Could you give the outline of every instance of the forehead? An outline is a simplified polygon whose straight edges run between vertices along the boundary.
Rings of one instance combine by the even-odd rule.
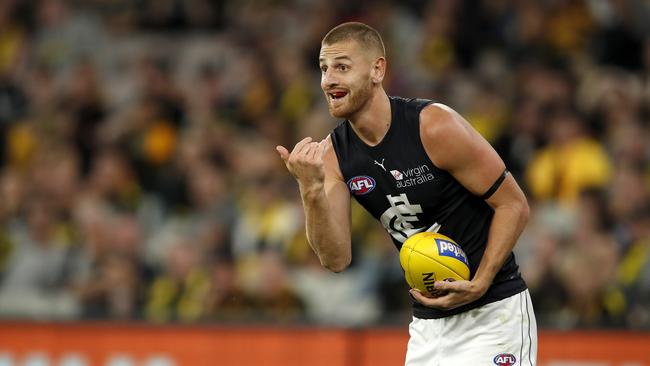
[[[319,62],[325,62],[346,57],[352,60],[360,56],[360,48],[358,43],[352,39],[348,41],[342,41],[331,44],[325,44],[321,45],[319,57]]]

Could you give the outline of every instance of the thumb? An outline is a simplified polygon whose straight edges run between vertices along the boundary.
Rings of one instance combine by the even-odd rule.
[[[327,151],[330,143],[328,138],[326,138],[319,142],[318,147],[317,153],[319,158],[322,159]]]
[[[289,151],[283,146],[279,145],[275,147],[283,161],[286,163],[287,160],[290,154]]]
[[[451,281],[444,280],[442,281],[435,281],[434,286],[435,290],[448,291],[453,291],[457,289],[458,289],[458,283]]]

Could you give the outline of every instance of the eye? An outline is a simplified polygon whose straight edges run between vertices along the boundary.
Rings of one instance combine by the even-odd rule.
[[[349,66],[348,65],[340,64],[338,67],[340,71],[345,71],[349,70]]]
[[[327,67],[326,65],[322,65],[320,68],[321,72],[324,73],[327,71]]]

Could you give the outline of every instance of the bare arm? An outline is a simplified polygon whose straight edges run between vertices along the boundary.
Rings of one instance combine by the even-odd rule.
[[[278,145],[277,149],[287,168],[298,181],[305,214],[307,237],[310,245],[319,258],[322,265],[333,272],[339,272],[343,270],[350,264],[351,258],[350,227],[350,198],[348,190],[341,176],[335,154],[331,146],[331,140],[327,138],[319,143],[312,142],[310,138],[305,138],[296,145],[291,153],[284,147]]]
[[[505,170],[504,163],[488,142],[473,129],[466,120],[457,113],[444,105],[434,104],[424,109],[421,114],[421,137],[426,150],[433,163],[449,172],[468,190],[479,196],[485,193]],[[414,297],[425,305],[445,309],[457,307],[473,301],[481,297],[487,290],[513,248],[528,219],[529,209],[526,198],[513,177],[509,175],[487,202],[494,210],[494,216],[490,227],[487,246],[474,278],[470,281],[438,282],[434,285],[439,289],[449,291],[447,295],[436,298],[427,298],[420,294],[412,291]]]

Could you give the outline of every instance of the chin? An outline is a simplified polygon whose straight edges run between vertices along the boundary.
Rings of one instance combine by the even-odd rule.
[[[331,116],[335,118],[348,118],[354,114],[355,112],[354,104],[353,106],[349,101],[343,105],[339,105],[338,108],[333,107],[332,105],[328,103],[328,109]]]
[[[330,115],[335,118],[348,118],[350,114],[347,110],[341,109],[334,109],[330,107],[329,110]]]

